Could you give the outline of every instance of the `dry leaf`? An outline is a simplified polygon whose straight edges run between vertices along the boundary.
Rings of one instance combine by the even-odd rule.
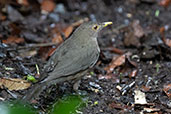
[[[159,3],[161,6],[168,7],[171,2],[171,0],[160,0],[160,3]]]
[[[143,111],[146,112],[150,113],[151,112],[156,112],[161,110],[157,108],[144,108]],[[151,113],[154,114],[159,114],[157,113]]]
[[[20,51],[19,55],[23,58],[26,57],[31,57],[36,55],[37,54],[37,50],[35,49],[31,50],[24,50]]]
[[[52,37],[52,42],[54,43],[61,44],[63,41],[63,39],[61,35],[60,34],[55,34],[53,39]]]
[[[124,41],[124,45],[127,46],[134,46],[139,47],[141,45],[139,39],[140,41],[140,37],[141,39],[145,34],[144,30],[143,29],[140,24],[140,21],[138,20],[134,20],[132,24],[129,26],[125,35]]]
[[[73,26],[69,26],[63,30],[66,38],[70,36],[69,35],[72,33],[73,29]]]
[[[136,69],[134,70],[133,70],[129,76],[129,78],[135,78],[137,74],[138,70]]]
[[[113,58],[111,64],[110,62],[109,66],[108,66],[103,69],[107,71],[107,74],[112,73],[110,72],[114,72],[113,71],[116,67],[121,65],[125,63],[125,54],[122,55],[117,57],[115,57]]]
[[[28,81],[20,79],[10,78],[0,78],[0,86],[1,88],[5,87],[9,89],[10,91],[15,90],[21,90],[26,89],[31,86],[31,82],[30,84]]]
[[[22,5],[27,6],[29,5],[29,2],[26,0],[17,0],[17,3]]]
[[[147,92],[151,89],[150,87],[146,86],[142,86],[141,89],[142,91]]]
[[[112,73],[115,68],[124,64],[126,59],[126,56],[130,55],[129,51],[128,53],[126,53],[117,57],[115,57],[113,58],[111,64],[110,62],[109,66],[108,66],[103,69],[107,71],[107,74]]]
[[[171,97],[171,84],[167,84],[169,85],[165,85],[163,89],[163,90],[170,99]]]
[[[7,44],[14,43],[23,43],[24,42],[24,38],[17,37],[13,36],[9,36],[6,40],[2,40],[2,42]]]
[[[145,93],[144,93],[139,90],[135,90],[134,93],[135,93],[134,98],[135,104],[147,104],[146,97],[145,98]]]
[[[165,44],[170,47],[171,47],[171,40],[167,38],[165,40]]]
[[[140,21],[138,20],[134,20],[132,24],[133,29],[134,31],[134,35],[139,38],[140,38],[145,35],[145,33],[143,29],[140,24]]]
[[[171,39],[166,38],[165,35],[165,27],[161,27],[160,29],[160,33],[162,37],[163,42],[168,46],[171,47]]]
[[[43,0],[42,4],[41,5],[41,10],[48,13],[48,12],[52,12],[54,9],[56,4],[55,4],[53,0]]]
[[[3,16],[0,12],[0,20],[2,21],[6,20],[7,17],[4,15]]]

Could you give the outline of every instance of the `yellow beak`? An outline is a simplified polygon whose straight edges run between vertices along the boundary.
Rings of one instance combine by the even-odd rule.
[[[103,23],[103,27],[105,27],[109,25],[113,24],[113,22],[103,22],[102,25]]]

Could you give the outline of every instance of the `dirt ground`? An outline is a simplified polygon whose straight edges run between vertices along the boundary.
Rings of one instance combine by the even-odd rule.
[[[39,66],[40,72],[46,62],[56,47],[60,44],[82,23],[87,20],[92,21],[104,22],[105,21],[112,21],[113,25],[106,28],[100,33],[98,39],[101,50],[100,58],[94,68],[90,70],[90,74],[83,78],[79,89],[86,92],[89,97],[89,104],[82,110],[83,114],[137,114],[141,113],[158,114],[171,114],[171,30],[171,0],[51,0],[23,0],[23,2],[8,0],[1,0],[0,5],[0,78],[24,78],[29,74],[35,76],[38,80],[40,76],[35,66],[36,64]],[[55,99],[64,94],[73,92],[71,84],[66,82],[59,87],[53,86],[51,88],[51,92],[46,99],[43,93],[42,98],[39,102],[39,107],[46,110],[46,109]],[[26,90],[21,90],[10,93],[7,88],[1,86],[0,93],[0,97],[7,100],[19,98],[25,95]]]

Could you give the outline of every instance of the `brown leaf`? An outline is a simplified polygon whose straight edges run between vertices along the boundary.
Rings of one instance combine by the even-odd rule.
[[[2,40],[2,42],[7,44],[14,43],[23,43],[24,42],[24,38],[22,38],[14,36],[9,36],[6,40]]]
[[[161,27],[160,29],[160,33],[162,37],[163,42],[168,46],[171,47],[171,39],[166,38],[165,35],[165,27]]]
[[[61,44],[63,41],[62,36],[59,34],[55,34],[53,38],[52,39],[53,44],[54,43]]]
[[[80,25],[85,22],[89,21],[89,18],[85,17],[87,18],[84,18],[78,21],[73,23],[72,26],[75,27],[79,26]]]
[[[51,12],[54,10],[56,4],[55,4],[53,0],[43,0],[42,4],[41,5],[41,9],[42,11]]]
[[[134,20],[132,24],[133,29],[134,31],[134,35],[138,38],[140,38],[145,35],[145,33],[143,29],[140,24],[140,21],[138,20]]]
[[[165,85],[163,89],[163,90],[170,99],[171,97],[171,84],[167,84],[169,85]]]
[[[22,51],[22,49],[19,54],[22,58],[27,57],[31,57],[36,55],[37,54],[37,50],[35,49],[31,50],[26,50]]]
[[[132,46],[139,47],[141,45],[138,38],[135,36],[133,31],[129,30],[127,34],[125,34],[124,43],[125,46]]]
[[[164,7],[168,7],[171,2],[171,0],[160,0],[159,4]]]
[[[146,86],[142,86],[141,89],[142,91],[147,92],[150,90],[150,87]]]
[[[105,48],[101,48],[102,51],[110,51],[114,53],[119,54],[119,55],[124,54],[124,50],[119,49],[119,48],[112,47],[109,47]]]
[[[69,35],[72,33],[73,29],[73,26],[69,26],[63,30],[64,33],[66,38],[70,36]]]
[[[8,78],[0,78],[0,86],[1,88],[5,87],[9,89],[10,91],[15,90],[21,90],[26,89],[31,86],[31,82],[30,84],[28,81],[20,79]]]
[[[56,49],[57,48],[52,48],[48,51],[47,56],[47,58],[51,56],[54,52]]]
[[[123,110],[127,109],[131,109],[131,106],[126,105],[113,102],[110,104],[109,105],[110,109],[111,108]]]
[[[7,17],[4,15],[0,13],[0,20],[2,21],[6,20]]]
[[[139,47],[141,45],[139,39],[140,41],[140,37],[141,39],[145,34],[144,30],[143,29],[140,24],[139,20],[134,20],[130,26],[128,28],[126,34],[125,32],[124,44],[127,46],[134,46]]]
[[[40,47],[39,52],[38,50],[38,55],[42,57],[43,60],[45,60],[52,55],[56,48],[50,47]]]
[[[134,70],[133,70],[129,76],[129,78],[135,78],[137,74],[138,70],[136,69]]]
[[[165,39],[165,44],[170,47],[171,47],[171,39],[167,39],[169,38]]]
[[[27,6],[29,5],[29,2],[26,0],[17,0],[17,3],[22,5]]]
[[[157,112],[161,110],[158,108],[150,108],[144,107],[143,111],[148,113],[153,112],[155,112],[150,114],[160,114]]]
[[[110,72],[111,74],[111,71],[112,73],[115,68],[124,64],[126,59],[126,54],[122,54],[124,55],[121,55],[117,57],[113,57],[112,62],[108,65],[110,66],[105,67],[104,70],[106,70],[108,75]]]

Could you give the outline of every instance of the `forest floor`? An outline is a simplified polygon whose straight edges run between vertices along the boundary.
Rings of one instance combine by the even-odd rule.
[[[57,2],[50,1],[40,2],[37,0],[30,2],[22,0],[26,2],[17,2],[8,0],[6,1],[0,1],[0,75],[1,78],[0,83],[7,78],[23,78],[29,75],[34,75],[38,80],[40,76],[35,66],[38,65],[41,75],[41,70],[48,59],[56,47],[64,41],[79,25],[85,21],[96,21],[101,22],[108,21],[112,21],[113,25],[106,28],[100,33],[98,39],[101,50],[100,58],[94,68],[89,72],[91,73],[83,78],[79,89],[86,92],[90,102],[88,102],[87,106],[82,110],[83,114],[129,114],[127,113],[136,114],[142,113],[159,114],[171,114],[171,30],[171,4],[170,0],[82,0],[56,0]],[[46,99],[43,93],[39,105],[45,109],[56,99],[64,94],[73,93],[72,85],[67,82],[60,84],[60,87],[55,86],[51,87],[51,92]],[[11,93],[5,89],[3,84],[3,89],[0,90],[0,97],[7,100],[16,98],[13,96],[21,97],[25,95],[26,90],[15,91]]]

